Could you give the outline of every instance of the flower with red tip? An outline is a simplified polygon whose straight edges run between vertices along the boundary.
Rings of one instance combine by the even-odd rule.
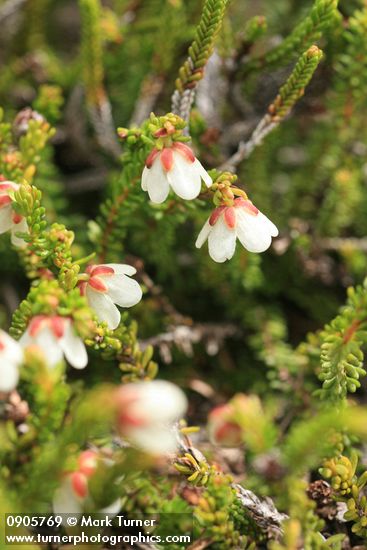
[[[24,240],[16,236],[16,232],[25,233],[28,231],[28,226],[25,218],[16,212],[13,207],[13,199],[11,193],[18,190],[20,186],[14,182],[8,181],[2,181],[0,184],[0,235],[10,230],[11,234],[11,241],[14,246],[22,247],[26,244]]]
[[[88,358],[85,346],[82,339],[78,337],[74,329],[72,319],[55,315],[51,316],[43,315],[39,315],[32,318],[27,329],[20,339],[20,343],[24,348],[34,344],[41,349],[49,366],[53,367],[62,361],[64,357],[74,368],[81,369],[87,365]]]
[[[89,493],[89,482],[96,470],[98,465],[98,454],[93,451],[89,450],[81,453],[78,459],[78,467],[72,472],[68,472],[64,477],[62,484],[56,491],[53,500],[53,510],[55,514],[80,514],[88,510],[96,511]],[[109,514],[113,516],[119,512],[121,505],[120,498],[109,506],[97,512]]]
[[[173,428],[175,423],[184,416],[187,408],[187,401],[183,392],[176,386],[168,381],[155,381],[127,384],[118,389],[115,397],[118,417],[118,426],[120,433],[138,447],[152,454],[161,454],[174,452],[177,447],[177,441]]]
[[[233,409],[230,404],[226,404],[214,408],[210,413],[208,419],[208,431],[211,441],[215,444],[227,447],[233,447],[241,445],[242,441],[242,431],[238,424],[232,421]]]
[[[86,271],[89,278],[79,283],[81,294],[85,295],[90,306],[96,313],[98,318],[102,322],[106,322],[109,328],[113,330],[119,325],[121,316],[119,311],[115,304],[121,307],[131,307],[137,304],[142,298],[142,291],[140,285],[129,277],[136,273],[136,269],[131,266],[124,264],[107,264],[105,265],[89,266]]]
[[[141,185],[143,190],[148,192],[151,201],[158,204],[165,201],[169,193],[170,186],[176,194],[183,199],[190,200],[195,199],[199,194],[201,190],[201,181],[202,179],[208,188],[212,185],[212,179],[195,156],[190,147],[183,143],[179,142],[174,142],[171,146],[165,147],[161,150],[154,148],[147,158],[143,172]]]
[[[23,352],[20,344],[13,339],[5,331],[0,330],[0,392],[10,392],[16,387],[19,377],[19,368],[23,360]]]
[[[206,240],[208,241],[209,254],[213,260],[220,263],[232,258],[234,254],[236,245],[237,237],[241,243],[248,251],[259,253],[268,249],[271,244],[272,238],[278,236],[278,229],[270,220],[255,207],[251,201],[240,198],[236,198],[232,207],[223,205],[216,208],[208,219],[200,232],[196,242],[196,247],[200,249]]]

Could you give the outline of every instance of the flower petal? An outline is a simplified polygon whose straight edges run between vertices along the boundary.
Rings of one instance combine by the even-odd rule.
[[[81,369],[87,366],[88,361],[88,357],[85,346],[83,341],[75,332],[71,322],[67,325],[64,335],[59,341],[61,347],[67,360],[74,368]]]
[[[119,324],[121,316],[119,311],[112,301],[109,295],[96,292],[88,286],[86,293],[87,300],[90,306],[95,312],[98,318],[102,322],[106,322],[108,326],[113,331]]]
[[[176,451],[178,445],[178,441],[173,432],[171,427],[165,426],[152,425],[147,428],[134,429],[128,437],[133,444],[149,453],[156,454],[172,453]]]
[[[0,391],[5,392],[9,392],[13,390],[16,386],[19,378],[19,372],[17,367],[15,363],[6,359],[2,359],[0,365]]]
[[[213,182],[212,179],[208,173],[202,165],[198,159],[196,159],[194,165],[195,169],[197,170],[201,177],[207,187],[209,187],[211,186]]]
[[[13,222],[12,221],[12,209],[11,205],[7,205],[1,208],[0,209],[0,234],[4,233],[9,230],[12,226]]]
[[[118,514],[118,513],[121,509],[121,500],[119,497],[118,499],[106,507],[100,510],[99,509],[99,513],[103,513],[108,515],[111,519],[112,518]]]
[[[201,179],[199,173],[195,167],[195,163],[190,163],[183,158],[178,152],[174,152],[174,164],[172,170],[166,174],[169,183],[176,194],[183,199],[187,200],[191,200],[197,197],[201,190]]]
[[[150,169],[145,166],[143,170],[141,182],[141,188],[145,191],[147,191],[148,190],[147,183],[151,169]]]
[[[155,203],[159,204],[165,201],[168,195],[169,191],[169,186],[167,178],[167,174],[164,172],[159,158],[157,158],[153,164],[147,175],[145,179],[144,185],[146,185],[150,200]]]
[[[185,414],[188,405],[186,397],[182,390],[172,383],[164,380],[156,380],[151,382],[137,383],[136,388],[140,387],[141,397],[139,406],[147,411],[149,415],[149,419],[151,423],[172,423],[180,419]]]
[[[21,345],[4,331],[0,329],[0,365],[2,360],[10,361],[17,365],[21,363],[23,359],[23,353]]]
[[[54,494],[53,503],[53,510],[54,514],[81,514],[83,510],[81,503],[77,500],[73,493],[70,478],[64,481],[60,488],[58,488]]]
[[[27,233],[28,231],[28,226],[25,218],[23,218],[18,224],[14,224],[12,225],[11,234],[11,241],[14,246],[19,247],[23,247],[27,244],[23,239],[16,236],[16,233],[20,232],[21,233]]]
[[[63,360],[63,353],[58,341],[53,334],[50,329],[46,327],[39,331],[36,337],[32,339],[30,343],[33,343],[40,347],[47,362],[48,366],[53,367],[55,366]],[[23,336],[20,340],[21,343]]]
[[[105,280],[108,286],[108,294],[114,303],[122,307],[131,307],[137,304],[142,299],[142,291],[140,285],[134,280],[125,275],[119,275],[117,274]]]
[[[209,222],[209,218],[205,223],[200,232],[195,243],[196,248],[201,248],[207,239],[212,229],[212,227]]]
[[[222,216],[218,220],[214,226],[213,226],[208,238],[209,254],[214,261],[221,263],[229,259],[231,259],[235,251],[236,241],[236,230],[228,228]]]
[[[272,236],[276,236],[278,233],[276,226],[264,215],[260,212],[255,216],[247,213],[243,210],[237,209],[237,235],[241,243],[248,251],[258,253],[263,252],[268,249],[271,244]]]
[[[134,275],[136,273],[136,269],[134,267],[127,264],[102,264],[108,267],[110,267],[114,270],[115,274],[122,274],[130,276]]]

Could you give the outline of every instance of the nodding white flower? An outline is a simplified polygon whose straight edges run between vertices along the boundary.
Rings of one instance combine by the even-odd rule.
[[[233,409],[230,404],[226,404],[214,408],[210,413],[208,417],[208,431],[211,441],[215,444],[227,447],[232,447],[241,445],[242,441],[242,431],[238,424],[237,424],[231,420],[233,413]]]
[[[236,198],[233,206],[220,206],[216,208],[201,230],[196,242],[196,247],[200,249],[208,238],[209,254],[213,260],[221,263],[229,259],[234,255],[236,244],[236,238],[238,238],[243,246],[249,251],[259,253],[268,249],[271,244],[272,238],[278,235],[278,228],[248,200],[241,198]]]
[[[19,343],[12,338],[5,332],[0,329],[0,391],[5,392],[10,392],[16,387],[19,377],[19,367],[23,360],[23,352]]]
[[[16,232],[25,233],[28,231],[28,226],[25,218],[16,212],[13,208],[12,204],[13,200],[9,194],[13,191],[17,191],[20,186],[14,182],[8,181],[0,182],[0,235],[10,230],[11,232],[11,241],[14,246],[21,247],[26,245],[24,240],[16,236]]]
[[[73,323],[70,318],[58,316],[39,315],[32,318],[26,331],[19,340],[20,344],[24,347],[35,345],[41,349],[49,366],[53,367],[63,360],[63,356],[74,368],[81,369],[87,365],[88,358],[85,346],[82,339],[78,337],[74,329]]]
[[[175,142],[169,147],[165,147],[161,150],[154,148],[147,158],[143,172],[141,185],[143,190],[148,192],[151,201],[158,204],[165,201],[169,193],[169,188],[172,187],[173,191],[180,197],[187,200],[191,200],[197,197],[201,190],[201,181],[202,179],[208,188],[212,185],[212,179],[195,156],[190,147],[180,142]]]
[[[131,307],[137,304],[142,298],[142,291],[140,285],[129,276],[136,274],[136,269],[131,266],[124,264],[109,264],[105,265],[89,266],[86,271],[89,276],[88,281],[81,281],[79,284],[81,294],[86,296],[88,302],[91,308],[94,309],[100,321],[105,321],[110,329],[115,329],[119,324],[121,315],[115,304],[122,307]]]
[[[78,459],[78,466],[76,470],[66,474],[60,487],[56,490],[53,500],[53,510],[55,514],[80,514],[86,511],[96,511],[90,496],[88,485],[89,481],[96,471],[98,464],[98,456],[96,452],[92,451],[83,451]],[[102,510],[98,510],[98,512],[105,513],[113,516],[117,514],[122,506],[119,499]]]
[[[123,386],[117,390],[116,399],[118,418],[118,425],[120,433],[138,447],[153,454],[162,454],[176,451],[177,445],[177,439],[174,432],[174,424],[185,415],[187,407],[187,400],[183,392],[175,385],[166,381],[153,381],[149,382],[134,383]]]

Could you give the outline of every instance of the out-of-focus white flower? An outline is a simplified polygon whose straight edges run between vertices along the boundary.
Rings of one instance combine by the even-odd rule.
[[[272,238],[278,235],[278,228],[248,200],[241,198],[236,198],[233,206],[220,206],[216,208],[201,230],[196,242],[196,247],[200,249],[208,238],[209,254],[214,261],[222,263],[234,255],[237,238],[248,251],[259,253],[268,249],[271,244]]]
[[[5,331],[0,330],[0,392],[10,392],[16,387],[19,377],[19,366],[21,365],[23,358],[23,352],[20,344],[13,339]]]
[[[175,385],[166,381],[153,381],[149,382],[134,383],[123,386],[117,390],[116,400],[118,415],[118,425],[120,433],[138,447],[153,454],[161,454],[173,452],[177,449],[177,440],[173,428],[175,423],[184,416],[187,408],[187,400],[183,392]]]
[[[0,235],[10,230],[11,234],[11,241],[14,246],[21,247],[26,245],[24,240],[16,236],[16,232],[26,233],[28,230],[26,219],[15,211],[12,204],[13,200],[11,197],[11,192],[17,191],[20,186],[14,182],[8,181],[0,182]]]
[[[98,464],[98,455],[93,451],[83,451],[79,457],[78,462],[78,468],[74,471],[66,474],[60,487],[56,490],[53,500],[53,510],[55,514],[81,514],[86,511],[96,511],[93,506],[89,493],[88,484],[90,479],[96,471]],[[120,498],[102,510],[98,510],[98,512],[113,516],[117,514],[121,507]]]
[[[136,269],[131,266],[124,264],[108,264],[104,265],[89,266],[86,271],[89,276],[88,280],[79,282],[81,294],[86,296],[88,302],[91,308],[95,310],[97,316],[100,321],[105,321],[110,329],[115,329],[119,324],[121,315],[115,304],[122,307],[131,307],[137,304],[142,298],[142,291],[140,285],[129,276],[136,274]]]
[[[169,188],[172,187],[173,191],[180,197],[187,200],[191,200],[197,197],[201,190],[201,181],[202,179],[208,188],[212,185],[212,179],[195,156],[190,147],[180,142],[174,142],[172,146],[161,149],[163,150],[153,149],[146,161],[145,167],[143,171],[141,185],[143,190],[148,192],[151,201],[158,204],[165,201],[169,193]]]
[[[210,413],[208,419],[208,431],[211,441],[216,444],[221,446],[230,447],[239,446],[242,442],[242,431],[238,424],[237,424],[231,420],[233,413],[233,409],[230,404],[226,404],[214,408]]]
[[[64,357],[74,368],[81,369],[87,365],[88,358],[85,346],[81,338],[76,335],[71,318],[56,316],[39,315],[32,318],[27,329],[18,342],[24,347],[35,345],[40,347],[44,355],[49,366],[53,367],[59,363]]]

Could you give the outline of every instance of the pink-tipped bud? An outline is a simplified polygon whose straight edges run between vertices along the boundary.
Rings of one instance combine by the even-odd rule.
[[[160,128],[153,134],[155,138],[166,137],[168,134],[167,129],[165,128]]]
[[[213,409],[209,415],[208,420],[208,429],[211,440],[216,444],[227,447],[232,447],[241,445],[242,441],[242,433],[241,429],[231,418],[233,411],[230,404],[219,406]]]

